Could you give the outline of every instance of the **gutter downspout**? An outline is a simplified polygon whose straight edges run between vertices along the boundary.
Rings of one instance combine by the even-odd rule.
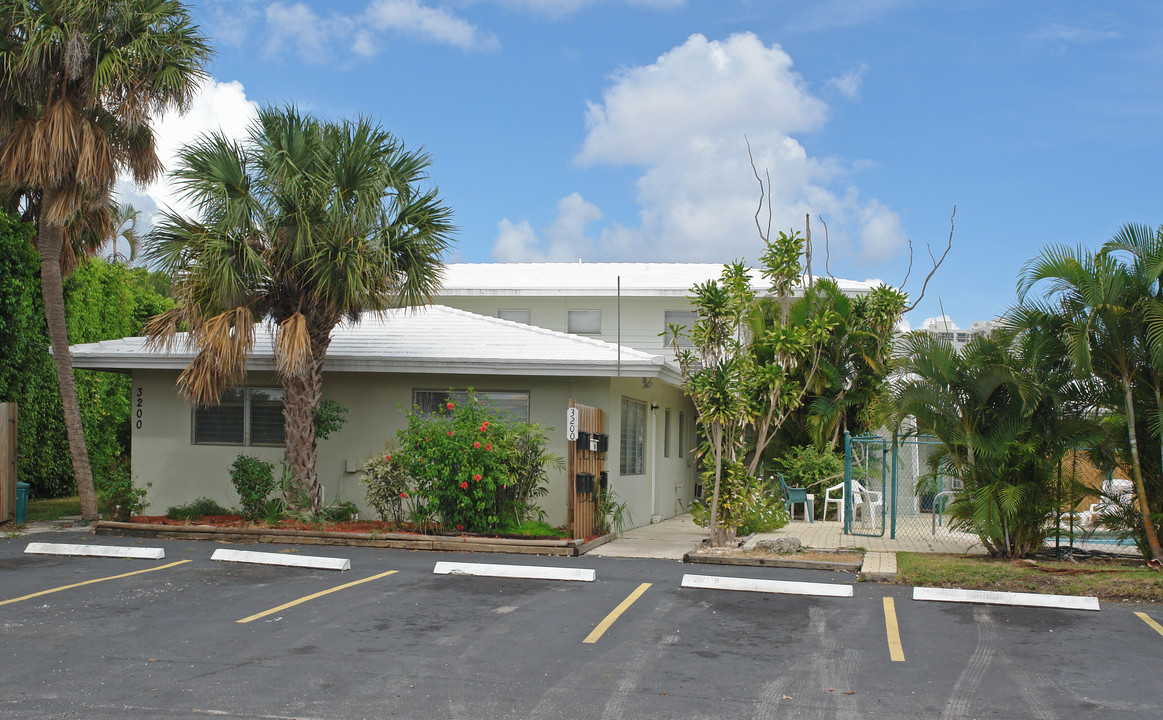
[[[620,274],[617,278],[617,308],[616,312],[617,338],[617,376],[621,377],[621,297],[620,288]]]
[[[658,523],[661,519],[657,513],[656,490],[657,446],[657,414],[659,406],[652,402],[650,406],[651,418],[651,429],[650,433],[651,437],[650,481],[651,491],[651,523]]]

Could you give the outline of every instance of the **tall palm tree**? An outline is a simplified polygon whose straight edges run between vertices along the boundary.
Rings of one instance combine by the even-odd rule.
[[[316,473],[315,409],[321,398],[323,364],[333,329],[344,317],[356,322],[364,312],[423,304],[437,291],[442,275],[441,259],[452,237],[451,214],[428,179],[429,156],[405,148],[397,139],[366,118],[338,123],[323,122],[289,107],[263,109],[242,144],[212,132],[182,150],[174,180],[201,215],[196,221],[167,212],[151,235],[147,257],[174,278],[178,306],[148,323],[146,333],[158,344],[172,342],[180,328],[187,328],[199,353],[178,379],[183,394],[195,404],[214,404],[223,390],[243,381],[258,322],[269,321],[275,329],[275,357],[284,395],[287,464],[312,509],[319,509],[322,496]]]
[[[1126,420],[1131,468],[1144,529],[1151,552],[1150,562],[1155,568],[1163,564],[1163,553],[1150,510],[1138,445],[1135,388],[1157,353],[1145,331],[1147,307],[1144,301],[1150,295],[1142,274],[1134,271],[1111,252],[1090,253],[1081,248],[1051,246],[1024,267],[1018,285],[1018,297],[1028,314],[1058,319],[1063,328],[1064,342],[1075,371],[1084,379],[1094,375],[1100,376],[1121,390],[1121,402],[1113,409],[1123,414]],[[1029,292],[1042,281],[1047,283],[1042,301],[1027,298]]]
[[[162,170],[155,148],[152,119],[169,108],[185,108],[195,94],[211,50],[181,4],[172,0],[0,0],[0,182],[7,204],[17,203],[36,224],[36,246],[41,259],[42,292],[74,470],[85,521],[97,518],[96,501],[77,401],[65,321],[62,287],[62,262],[71,259],[73,241],[84,227],[108,230],[108,200],[118,174],[129,173],[139,185],[151,182]]]

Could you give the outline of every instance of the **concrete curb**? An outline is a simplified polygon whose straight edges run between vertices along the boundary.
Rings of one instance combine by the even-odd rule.
[[[1096,611],[1100,610],[1098,598],[1093,596],[1072,596],[1030,593],[914,587],[913,599],[943,602],[953,602],[1051,608]]]
[[[584,582],[592,582],[596,580],[596,571],[592,569],[568,568],[472,563],[439,562],[434,565],[433,574],[444,575],[466,575],[503,578],[553,580]]]
[[[102,557],[111,558],[150,559],[165,559],[164,549],[73,544],[37,542],[30,542],[25,549],[25,554]]]
[[[844,584],[816,583],[696,575],[686,574],[682,578],[681,587],[687,588],[725,590],[832,597],[853,597],[854,591],[852,585]]]
[[[211,556],[211,561],[216,561],[296,567],[343,571],[350,570],[350,560],[343,558],[336,558],[313,556],[302,556],[272,553],[234,550],[230,549],[217,549]]]
[[[741,557],[700,555],[692,552],[684,554],[682,560],[685,563],[729,566],[758,566],[833,571],[856,572],[863,566],[859,563],[850,563],[835,561],[821,561],[782,559],[773,559],[758,557]]]
[[[897,560],[895,552],[866,552],[859,572],[862,578],[867,581],[878,582],[894,582],[897,574]]]

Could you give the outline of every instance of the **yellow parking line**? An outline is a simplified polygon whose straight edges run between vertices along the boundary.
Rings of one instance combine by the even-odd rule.
[[[886,631],[891,660],[895,662],[904,662],[905,660],[903,649],[900,638],[899,630],[895,608],[894,598],[890,597],[883,597],[883,603],[886,627]]]
[[[643,583],[628,596],[596,626],[592,632],[582,642],[591,644],[596,642],[606,631],[651,585],[651,583]]]
[[[279,612],[283,610],[344,589],[394,574],[399,571],[392,570],[359,580],[351,582],[305,596],[270,609],[244,618],[236,621],[236,623],[248,623],[254,620]]]
[[[1137,616],[1158,633],[1163,636],[1163,627],[1145,613],[1140,612],[1133,613]]]
[[[65,590],[110,580],[118,579],[155,571],[161,570],[185,563],[190,562],[190,560],[181,560],[171,563],[156,567],[144,569],[108,577],[89,580],[38,592],[23,596],[2,601],[0,601],[0,605],[5,605]]]

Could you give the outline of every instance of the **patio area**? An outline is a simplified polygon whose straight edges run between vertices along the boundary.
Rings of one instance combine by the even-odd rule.
[[[747,541],[745,547],[751,546],[760,540],[788,536],[798,537],[805,547],[821,549],[844,548],[861,548],[873,552],[912,552],[968,554],[986,554],[985,550],[976,535],[953,531],[940,527],[933,534],[931,517],[926,516],[898,518],[895,540],[886,529],[883,535],[877,536],[878,528],[856,526],[852,528],[853,532],[866,534],[843,534],[843,523],[836,521],[816,521],[811,523],[801,520],[794,520],[780,530],[770,533],[757,534]]]

